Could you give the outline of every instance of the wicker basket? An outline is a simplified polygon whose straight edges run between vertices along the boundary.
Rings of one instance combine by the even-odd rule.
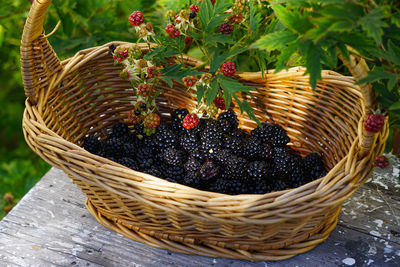
[[[254,91],[245,97],[255,110],[255,114],[261,120],[269,120],[266,111],[287,130],[291,139],[290,145],[304,154],[318,150],[324,157],[330,170],[326,176],[298,188],[261,195],[241,195],[233,196],[199,190],[173,183],[130,169],[104,158],[91,154],[80,147],[83,137],[90,133],[103,138],[110,132],[111,125],[125,118],[131,108],[129,101],[135,99],[129,83],[119,78],[120,67],[114,66],[111,56],[107,54],[109,44],[80,51],[73,57],[60,62],[43,33],[43,20],[51,0],[36,0],[31,8],[22,37],[21,58],[23,79],[27,98],[23,121],[24,134],[28,145],[47,162],[68,174],[87,196],[86,207],[101,224],[132,239],[152,246],[190,254],[252,260],[281,260],[309,250],[325,240],[336,225],[342,202],[352,194],[373,172],[372,162],[375,156],[382,154],[388,133],[387,121],[381,133],[367,134],[362,125],[364,118],[376,104],[371,88],[354,86],[355,79],[365,75],[366,65],[363,60],[358,61],[353,56],[351,62],[346,62],[354,72],[354,77],[346,77],[332,71],[324,71],[315,91],[311,90],[303,68],[295,68],[275,74],[270,70],[263,79],[260,73],[241,73],[237,77],[241,82],[254,87]],[[173,88],[165,87],[165,93],[158,102],[163,116],[173,108],[181,107],[192,108],[195,103],[194,96],[186,92],[178,83]],[[239,119],[244,130],[253,128],[256,124],[242,115]],[[186,63],[193,66],[199,64],[197,60],[186,57]]]

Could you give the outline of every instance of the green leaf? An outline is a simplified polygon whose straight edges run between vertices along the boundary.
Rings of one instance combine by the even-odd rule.
[[[389,110],[392,111],[400,111],[400,100],[396,102],[390,106]]]
[[[241,113],[245,112],[248,114],[249,118],[253,119],[257,124],[259,127],[261,124],[261,123],[258,119],[254,114],[254,109],[245,101],[241,102],[238,98],[236,94],[233,95],[233,96],[237,103],[238,103]]]
[[[250,24],[250,30],[253,34],[253,35],[257,36],[258,29],[260,25],[262,12],[261,14],[261,12],[256,13],[257,10],[256,9],[254,5],[254,1],[252,0],[250,0],[250,16],[249,20]]]
[[[4,38],[4,28],[1,24],[0,26],[0,48],[2,46]]]
[[[205,89],[207,89],[203,86],[201,85],[197,87],[196,93],[197,97],[198,104],[199,106],[204,95]]]
[[[339,42],[337,46],[339,50],[341,55],[348,61],[350,61],[350,57],[349,52],[347,48],[343,43]]]
[[[211,60],[210,69],[210,73],[215,73],[221,65],[222,63],[231,58],[243,52],[248,50],[247,46],[246,48],[239,48],[229,52],[223,53],[223,54],[218,56],[214,56]]]
[[[369,72],[367,77],[365,77],[359,80],[356,84],[358,84],[371,83],[379,80],[388,79],[398,79],[397,75],[393,73],[385,72],[384,70],[380,69],[376,69]]]
[[[307,11],[303,11],[301,14],[299,10],[290,10],[284,6],[282,5],[275,5],[272,7],[275,12],[277,16],[284,25],[293,32],[300,33],[298,34],[303,34],[312,28],[313,28],[313,25],[309,22],[308,18],[309,14]]]
[[[226,18],[227,18],[232,15],[230,14],[224,14],[220,15],[217,15],[213,17],[212,17],[207,26],[206,31],[206,32],[210,32],[214,30],[214,29],[218,27],[223,23],[225,22]]]
[[[295,40],[298,36],[289,31],[283,31],[279,32],[276,32],[268,34],[263,36],[252,45],[256,48],[271,50],[280,49],[281,49],[287,45],[289,43]]]
[[[206,93],[207,97],[206,103],[208,107],[209,104],[210,105],[215,98],[218,92],[219,88],[218,82],[215,78],[211,83],[209,88]]]
[[[387,26],[387,25],[383,20],[383,19],[385,15],[381,7],[376,7],[366,15],[359,20],[359,23],[363,29],[367,32],[368,36],[372,37],[375,41],[377,44],[381,44],[382,40],[383,30],[382,28]]]
[[[284,49],[283,49],[281,53],[277,58],[278,59],[276,64],[275,73],[276,73],[286,68],[286,63],[295,51],[297,51],[298,47],[298,44],[296,43],[292,43]]]
[[[306,64],[305,64],[307,69],[305,73],[309,73],[310,75],[310,83],[313,89],[317,88],[316,87],[317,81],[321,79],[321,72],[322,68],[321,64],[321,60],[323,53],[323,51],[319,45],[315,45],[311,41],[304,43],[303,51],[305,52],[304,55],[306,60]]]
[[[217,14],[218,14],[232,6],[232,3],[227,2],[224,0],[219,0],[215,2],[213,13],[214,15]]]
[[[343,2],[339,4],[333,4],[327,5],[320,10],[319,9],[319,13],[327,17],[338,18],[344,19],[347,20],[355,20],[362,16],[363,16],[364,12],[362,6],[358,4],[349,2]]]
[[[208,44],[215,46],[217,46],[217,43],[226,44],[226,43],[231,44],[235,43],[235,42],[230,35],[220,34],[210,34],[212,35],[207,35],[205,38],[205,43]]]
[[[220,75],[216,77],[218,81],[221,88],[223,89],[225,102],[227,107],[229,107],[231,103],[231,99],[236,93],[237,92],[241,91],[242,92],[247,92],[253,90],[253,88],[248,86],[246,86],[233,79]]]
[[[205,30],[210,20],[210,18],[212,14],[211,2],[208,0],[204,0],[200,5],[199,9],[200,9],[198,13],[197,14],[201,22],[203,30],[204,28]]]
[[[388,49],[387,54],[389,55],[385,58],[388,60],[396,64],[400,65],[400,48],[395,45],[392,41],[393,40],[389,40],[388,43]]]

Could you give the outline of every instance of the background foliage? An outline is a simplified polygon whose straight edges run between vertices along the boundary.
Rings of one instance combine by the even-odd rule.
[[[347,55],[346,45],[350,46],[367,59],[372,71],[365,82],[372,82],[378,92],[381,107],[391,112],[391,127],[400,127],[399,77],[400,45],[400,0],[363,0],[359,1],[341,0],[310,1],[296,0],[277,0],[263,3],[263,16],[253,17],[257,22],[265,25],[256,32],[254,40],[261,38],[254,47],[261,48],[252,50],[256,57],[261,58],[259,62],[250,61],[248,56],[239,57],[239,70],[254,71],[267,68],[276,68],[281,69],[296,65],[306,66],[311,76],[311,84],[316,83],[321,69],[333,69],[344,74],[348,74],[347,70],[337,59],[338,51]],[[3,200],[3,195],[10,191],[18,200],[31,188],[50,167],[33,153],[25,143],[21,127],[21,121],[25,99],[20,72],[19,47],[24,23],[31,4],[29,0],[0,0],[0,79],[2,87],[0,94],[0,220],[4,214],[3,207],[10,205]],[[49,40],[60,58],[65,59],[81,49],[98,45],[114,40],[137,41],[127,19],[132,10],[141,10],[147,20],[153,23],[157,33],[167,24],[163,16],[168,8],[178,11],[187,0],[53,0],[46,18],[45,31],[49,33],[60,19],[63,24]],[[195,57],[200,55],[200,51],[194,47],[188,53]]]

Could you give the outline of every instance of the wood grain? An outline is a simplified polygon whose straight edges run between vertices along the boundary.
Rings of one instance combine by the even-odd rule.
[[[398,178],[394,177],[400,168],[400,162],[398,161],[386,171],[376,170],[371,180],[359,188],[351,198],[344,202],[338,225],[327,240],[311,251],[281,262],[255,262],[181,254],[151,247],[124,237],[100,225],[85,208],[85,196],[62,171],[52,168],[42,179],[0,223],[0,262],[8,266],[189,266],[321,266],[346,266],[342,261],[347,258],[355,259],[355,266],[396,266],[400,259],[400,229],[398,221],[400,217],[400,186]]]

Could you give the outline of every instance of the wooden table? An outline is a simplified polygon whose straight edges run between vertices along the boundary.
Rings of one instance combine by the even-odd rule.
[[[62,171],[52,168],[41,180],[0,223],[0,266],[166,266],[315,266],[400,266],[400,188],[399,177],[400,161],[396,161],[393,165],[384,170],[377,170],[372,178],[344,203],[337,227],[326,241],[307,253],[279,262],[252,262],[181,254],[151,247],[131,240],[101,226],[84,207],[85,196]]]

